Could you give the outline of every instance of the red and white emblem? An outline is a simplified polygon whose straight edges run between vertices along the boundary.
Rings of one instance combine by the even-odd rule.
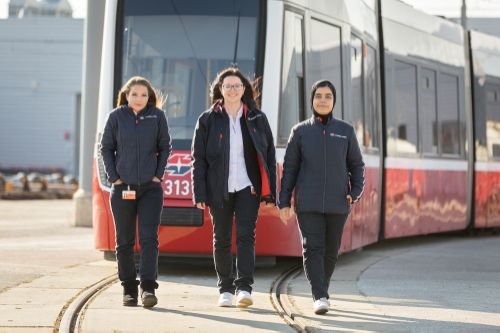
[[[190,154],[183,154],[175,153],[169,158],[166,169],[169,176],[177,177],[181,177],[189,173],[191,169],[191,158]]]

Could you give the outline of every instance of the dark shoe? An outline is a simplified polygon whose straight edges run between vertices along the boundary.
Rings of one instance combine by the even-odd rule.
[[[126,306],[137,306],[138,300],[138,287],[139,281],[129,281],[125,282],[120,283],[123,287],[123,305]]]
[[[145,307],[152,307],[157,304],[157,298],[155,295],[155,291],[158,287],[158,285],[155,281],[151,280],[145,280],[140,283],[142,306]]]

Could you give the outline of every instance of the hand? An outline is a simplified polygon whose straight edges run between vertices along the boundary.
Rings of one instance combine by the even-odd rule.
[[[152,181],[157,182],[161,182],[161,181],[158,177],[154,176],[152,180]]]
[[[353,200],[351,196],[349,195],[346,196],[346,197],[349,201],[349,205],[351,205]]]
[[[206,202],[199,202],[201,203],[196,203],[196,207],[199,209],[200,209],[204,210],[206,206],[205,203]]]
[[[112,184],[117,185],[124,183],[120,180],[122,179],[119,179]]]
[[[291,216],[291,212],[290,207],[285,207],[280,210],[280,218],[285,225],[287,225],[288,220]]]

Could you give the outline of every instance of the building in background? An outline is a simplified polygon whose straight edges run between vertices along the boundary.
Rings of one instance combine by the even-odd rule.
[[[84,23],[83,19],[71,19],[71,8],[66,0],[10,0],[9,13],[19,13],[11,18],[0,20],[0,170],[42,170],[57,169],[78,175],[80,116],[82,73],[83,31]],[[27,14],[19,15],[21,3]]]
[[[9,18],[43,17],[66,17],[71,18],[73,13],[71,6],[67,0],[10,0],[9,5]]]

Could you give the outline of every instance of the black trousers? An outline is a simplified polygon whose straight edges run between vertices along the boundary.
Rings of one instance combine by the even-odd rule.
[[[260,202],[259,196],[251,193],[250,187],[248,187],[234,193],[229,193],[229,201],[225,201],[222,208],[214,207],[210,207],[210,213],[212,217],[213,228],[214,256],[215,267],[218,279],[218,285],[220,293],[229,292],[233,294],[241,290],[252,293],[253,275],[255,264],[255,232]],[[236,260],[237,278],[235,279],[233,273],[232,238],[232,229],[234,216],[236,219],[236,235],[237,255]]]
[[[116,254],[118,266],[118,274],[119,278],[122,282],[135,281],[137,276],[134,258],[134,250],[136,234],[136,221],[138,221],[138,227],[140,250],[140,259],[139,272],[141,281],[148,280],[156,281],[158,268],[158,232],[163,204],[163,189],[161,183],[152,181],[145,184],[139,185],[130,185],[130,190],[136,190],[136,200],[126,200],[122,199],[122,191],[127,190],[128,185],[123,184],[117,185],[112,184],[110,202],[114,220],[116,236]]]
[[[307,278],[311,286],[312,294],[314,301],[323,297],[329,298],[328,291],[331,277],[334,271],[337,259],[344,227],[348,214],[299,213],[298,213],[297,218],[302,242],[304,270]]]

